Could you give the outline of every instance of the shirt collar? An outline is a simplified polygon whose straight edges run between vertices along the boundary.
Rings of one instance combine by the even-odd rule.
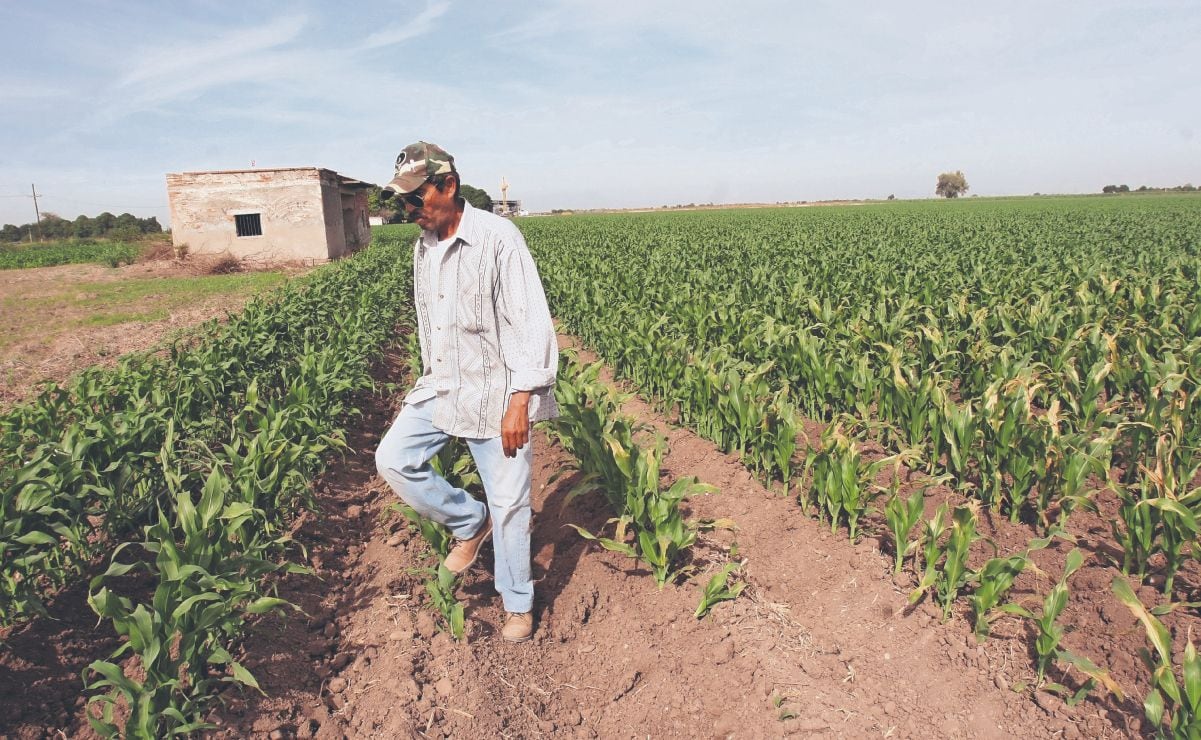
[[[464,198],[463,203],[463,209],[457,229],[449,238],[452,244],[459,240],[469,244],[474,244],[476,235],[475,230],[476,210]],[[425,246],[429,248],[435,247],[439,241],[435,232],[422,230],[422,239]]]

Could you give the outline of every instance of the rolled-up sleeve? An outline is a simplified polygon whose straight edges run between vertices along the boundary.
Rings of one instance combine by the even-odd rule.
[[[496,294],[500,347],[504,362],[510,374],[509,393],[520,391],[534,391],[554,385],[558,359],[557,341],[545,295],[534,261],[520,233],[514,228],[512,234],[506,235],[497,255],[497,281]]]

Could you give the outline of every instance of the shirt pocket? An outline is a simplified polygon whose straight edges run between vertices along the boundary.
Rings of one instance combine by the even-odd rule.
[[[482,333],[486,329],[484,296],[479,291],[470,291],[458,295],[456,309],[456,325],[465,332],[475,334]]]

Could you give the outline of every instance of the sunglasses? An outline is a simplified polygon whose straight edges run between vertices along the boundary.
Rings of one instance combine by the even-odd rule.
[[[415,210],[423,208],[425,204],[423,196],[418,194],[416,190],[408,194],[402,196],[402,200],[411,210]],[[417,190],[420,190],[427,183],[432,182],[428,177]]]

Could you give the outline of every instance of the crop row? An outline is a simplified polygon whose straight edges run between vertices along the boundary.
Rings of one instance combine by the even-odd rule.
[[[1063,692],[1065,687],[1046,681],[1047,669],[1057,660],[1090,676],[1084,692],[1099,684],[1118,692],[1105,670],[1058,647],[1062,629],[1056,625],[1078,552],[1039,612],[1003,603],[1005,594],[1035,549],[1062,535],[1071,511],[1105,502],[1125,572],[1141,578],[1155,570],[1168,594],[1184,558],[1201,556],[1198,546],[1201,351],[1201,214],[1189,198],[1120,206],[1093,201],[656,215],[531,221],[525,226],[557,318],[665,410],[727,450],[740,452],[748,467],[797,491],[801,507],[856,536],[860,521],[883,495],[899,569],[908,555],[920,584],[913,597],[931,596],[948,616],[956,599],[969,594],[978,635],[986,637],[990,620],[1001,611],[1024,616],[1036,624],[1037,686]],[[1026,552],[991,559],[976,571],[966,567],[976,535],[978,505],[1044,529]],[[1156,726],[1195,727],[1197,709],[1175,682],[1200,664],[1190,651],[1176,668],[1161,650],[1146,716]],[[949,484],[978,503],[922,521],[922,492],[901,498],[897,474],[889,488],[875,482],[886,467],[902,465]],[[884,444],[888,458],[872,461],[863,451],[866,440]],[[802,434],[803,417],[826,423],[819,439]],[[1156,639],[1136,600],[1126,603]],[[1122,579],[1113,587],[1121,599],[1128,589]]]
[[[103,711],[93,725],[106,735],[119,732],[113,709],[122,704],[127,712],[125,735],[151,737],[199,728],[214,682],[255,682],[231,657],[245,616],[284,605],[267,592],[263,575],[289,566],[280,560],[287,548],[286,521],[311,499],[309,483],[331,451],[341,447],[352,394],[370,387],[369,363],[396,339],[396,327],[411,320],[409,263],[401,242],[378,243],[355,258],[328,267],[254,302],[224,324],[210,323],[189,343],[179,343],[166,354],[125,358],[114,370],[88,370],[65,387],[54,387],[0,419],[0,546],[4,565],[0,613],[8,623],[40,611],[43,599],[84,571],[96,556],[112,551],[109,569],[91,581],[90,603],[126,639],[110,660],[93,662],[84,675]],[[131,654],[138,660],[120,665],[114,660]],[[147,586],[153,595],[139,602]]]
[[[531,222],[525,227],[546,278],[553,309],[561,321],[664,407],[727,450],[739,450],[750,468],[787,483],[793,479],[800,414],[825,421],[845,412],[875,423],[893,451],[912,450],[930,471],[948,475],[956,487],[1009,517],[1050,524],[1118,469],[1112,488],[1125,504],[1117,527],[1128,570],[1142,576],[1152,555],[1169,557],[1167,585],[1180,560],[1179,533],[1195,533],[1200,504],[1189,497],[1201,436],[1197,401],[1201,376],[1201,217],[1188,200],[1139,204],[1141,211],[1061,203],[1025,211],[1015,206],[948,209],[883,208],[819,212],[752,212]]]

